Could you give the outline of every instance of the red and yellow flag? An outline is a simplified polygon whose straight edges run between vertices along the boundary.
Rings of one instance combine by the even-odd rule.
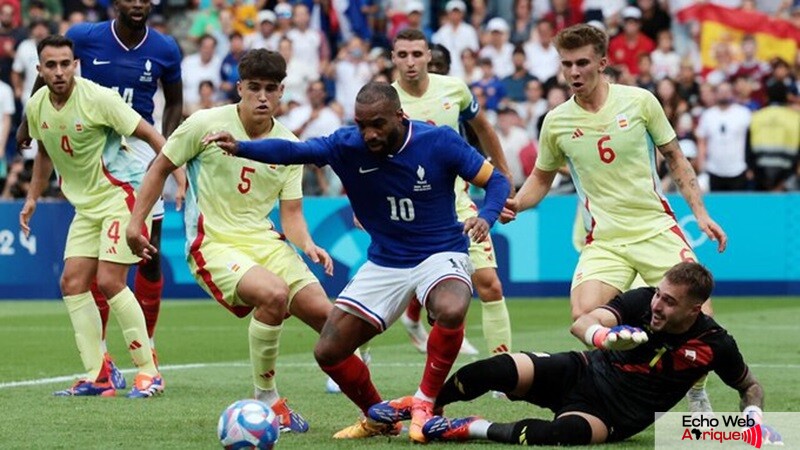
[[[732,9],[706,3],[693,5],[678,12],[678,19],[682,22],[697,20],[701,25],[700,43],[701,59],[704,71],[716,68],[716,61],[714,57],[714,48],[717,44],[727,42],[738,46],[745,34],[753,35],[758,46],[757,58],[763,61],[769,61],[773,58],[780,57],[791,65],[794,61],[800,42],[800,29],[796,28],[791,22],[773,17],[758,11],[747,11],[736,9]]]

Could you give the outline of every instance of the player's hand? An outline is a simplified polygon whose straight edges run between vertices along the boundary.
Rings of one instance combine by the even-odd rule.
[[[238,142],[228,131],[222,131],[220,132],[212,133],[205,136],[202,140],[203,145],[208,145],[214,143],[224,151],[231,154],[237,154],[238,150]]]
[[[353,214],[353,218],[354,226],[357,228],[361,230],[365,230],[363,226],[358,219],[355,214]]]
[[[727,236],[721,226],[720,226],[709,217],[705,216],[697,219],[698,226],[712,241],[716,241],[718,244],[718,252],[724,252],[727,246]]]
[[[762,438],[762,443],[765,445],[772,445],[783,446],[784,442],[782,437],[780,433],[773,427],[765,424],[761,424]]]
[[[329,276],[333,276],[333,260],[326,251],[322,248],[313,243],[312,243],[303,251],[314,263],[322,265],[324,269],[325,274]]]
[[[148,239],[141,233],[142,225],[137,225],[131,222],[126,229],[126,241],[128,246],[134,254],[143,259],[148,261],[152,259],[154,254],[158,253],[158,249],[150,243]]]
[[[505,206],[501,212],[499,220],[502,224],[506,224],[514,220],[515,220],[518,208],[518,204],[515,198],[508,198],[506,201]]]
[[[16,134],[17,147],[19,150],[31,148],[32,139],[29,133],[28,127],[27,120],[23,120],[18,127]]]
[[[599,349],[612,350],[630,350],[648,341],[648,336],[642,329],[625,325],[620,325],[610,328],[602,327],[595,331],[592,337],[592,344]]]
[[[183,202],[186,196],[187,186],[187,179],[185,170],[181,166],[172,173],[177,185],[176,194],[175,192],[176,211],[181,211]]]
[[[478,217],[469,217],[464,223],[464,234],[470,237],[472,241],[480,243],[485,241],[489,235],[489,227],[488,223],[485,219]]]
[[[21,230],[22,230],[26,238],[30,236],[30,228],[29,223],[31,218],[35,211],[36,207],[36,201],[31,199],[26,199],[26,200],[20,213],[19,221]]]

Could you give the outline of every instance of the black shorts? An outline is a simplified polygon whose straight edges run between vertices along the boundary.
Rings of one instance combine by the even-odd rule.
[[[626,439],[641,431],[639,427],[635,428],[625,427],[617,423],[605,407],[603,399],[599,397],[597,389],[590,375],[588,361],[583,353],[575,352],[569,352],[552,354],[523,352],[532,359],[534,366],[534,382],[529,392],[521,397],[508,396],[512,400],[523,400],[536,405],[550,409],[557,417],[566,412],[582,412],[596,417],[604,423],[609,431],[607,442],[613,442]]]

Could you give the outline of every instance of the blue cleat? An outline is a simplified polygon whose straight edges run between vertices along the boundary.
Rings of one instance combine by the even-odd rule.
[[[104,363],[107,364],[108,376],[109,379],[114,388],[118,390],[125,389],[127,385],[126,381],[122,373],[115,364],[112,359],[107,352],[104,356]]]
[[[368,413],[369,418],[377,422],[388,424],[392,424],[397,422],[411,419],[411,413],[413,402],[413,396],[406,396],[393,400],[383,401],[374,405],[369,408]]]
[[[469,430],[469,425],[479,419],[478,417],[471,417],[450,419],[440,416],[435,416],[427,421],[423,427],[422,431],[425,437],[429,440],[460,441],[464,441],[470,439]]]
[[[54,396],[96,396],[111,397],[115,396],[116,390],[110,381],[103,382],[99,382],[82,379],[75,382],[72,387],[59,391],[54,392]]]
[[[162,394],[163,393],[165,384],[163,379],[160,374],[153,376],[148,375],[140,372],[135,378],[133,387],[127,395],[128,398],[147,398]]]
[[[280,426],[280,432],[306,433],[309,429],[309,423],[298,413],[289,408],[286,398],[282,398],[271,406],[272,409],[278,417]]]

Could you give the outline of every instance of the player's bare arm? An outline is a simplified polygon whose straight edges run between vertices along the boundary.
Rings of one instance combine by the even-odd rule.
[[[670,173],[682,195],[689,205],[697,221],[698,227],[712,240],[718,242],[718,251],[723,252],[727,245],[727,234],[709,215],[705,207],[694,169],[684,155],[676,138],[669,142],[658,147],[660,152],[667,162]]]
[[[536,166],[523,185],[513,198],[509,199],[506,203],[506,207],[500,217],[501,223],[507,223],[514,219],[517,213],[537,206],[550,190],[557,171],[543,171]]]
[[[491,124],[483,111],[479,111],[477,115],[472,119],[468,121],[475,131],[481,147],[487,154],[496,168],[507,177],[511,185],[510,197],[514,195],[514,181],[508,168],[508,165],[500,142]]]
[[[487,239],[492,225],[499,217],[502,212],[502,206],[510,191],[511,187],[508,178],[492,165],[488,161],[484,161],[482,166],[474,177],[469,181],[477,186],[482,187],[486,189],[486,196],[484,205],[479,212],[478,216],[467,219],[464,223],[464,233],[468,235],[474,242],[482,242]]]
[[[182,117],[183,101],[182,80],[177,82],[169,84],[162,84],[165,100],[165,104],[162,121],[162,134],[166,140],[179,125]],[[175,194],[176,206],[176,210],[180,211],[186,194],[187,184],[185,171],[183,168],[179,168],[173,172],[173,177],[177,185],[177,190]]]
[[[36,203],[41,194],[44,190],[53,171],[53,163],[46,151],[43,143],[38,141],[39,149],[34,160],[32,177],[27,197],[20,214],[20,227],[27,238],[30,233],[30,229],[29,222],[36,208]]]
[[[161,195],[167,177],[178,168],[163,154],[159,153],[145,175],[135,203],[130,222],[126,230],[126,241],[132,252],[143,259],[150,260],[157,250],[142,233],[145,221],[155,203]]]
[[[294,199],[292,200],[281,200],[279,209],[281,222],[284,233],[289,240],[291,242],[299,248],[315,263],[322,265],[327,275],[333,276],[333,263],[331,258],[325,250],[315,244],[308,230],[307,224],[304,217],[302,207],[302,199]]]
[[[740,396],[740,410],[744,410],[749,406],[755,406],[763,410],[764,391],[763,388],[749,369],[748,372],[744,379],[736,386],[736,388]]]

